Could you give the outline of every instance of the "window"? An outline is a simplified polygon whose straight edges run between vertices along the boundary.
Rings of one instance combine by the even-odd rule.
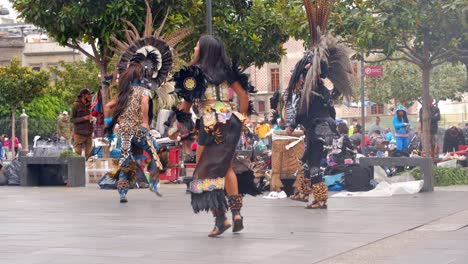
[[[274,92],[279,91],[280,85],[280,73],[278,68],[272,68],[274,69],[270,69],[271,83],[271,91]]]
[[[376,104],[371,106],[371,113],[372,115],[376,115],[383,114],[384,112],[384,105],[382,104]]]
[[[34,66],[33,65],[32,70],[36,71],[40,71],[41,69],[41,67],[39,66]]]
[[[262,113],[265,112],[265,101],[258,101],[258,113]]]

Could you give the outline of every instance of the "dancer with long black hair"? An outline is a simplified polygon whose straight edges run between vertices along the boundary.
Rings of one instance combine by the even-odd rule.
[[[212,36],[202,36],[194,49],[195,58],[189,67],[185,67],[173,76],[176,82],[176,93],[184,100],[179,109],[188,114],[192,105],[196,102],[200,116],[200,124],[197,153],[197,164],[190,187],[191,195],[191,203],[195,213],[202,211],[211,211],[215,218],[215,226],[209,236],[213,237],[221,234],[231,227],[231,223],[225,215],[229,207],[232,213],[233,232],[240,232],[243,228],[243,218],[240,213],[243,204],[242,193],[252,193],[250,182],[253,186],[253,179],[238,181],[233,168],[233,163],[235,156],[235,150],[240,138],[242,126],[248,112],[249,104],[249,92],[254,92],[254,88],[248,83],[248,77],[240,73],[237,67],[230,67],[222,41]],[[235,110],[234,106],[229,99],[229,87],[240,99],[239,112]],[[228,202],[226,202],[226,192]]]

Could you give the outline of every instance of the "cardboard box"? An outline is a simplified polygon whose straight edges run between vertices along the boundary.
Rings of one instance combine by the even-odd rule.
[[[118,168],[118,159],[103,158],[91,161],[87,161],[86,164],[86,182],[91,184],[98,183],[98,182],[106,173],[111,172],[112,172]]]

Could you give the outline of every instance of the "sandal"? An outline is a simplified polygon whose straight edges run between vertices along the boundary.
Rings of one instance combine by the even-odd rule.
[[[296,200],[302,202],[306,202],[306,204],[309,200],[309,196],[307,195],[305,195]]]
[[[300,193],[296,193],[298,194],[291,195],[289,198],[292,200],[296,200],[300,198]]]
[[[220,235],[225,232],[225,231],[231,227],[231,224],[224,225],[218,226],[216,223],[215,226],[211,233],[207,235],[209,236],[207,237],[216,237]]]
[[[313,201],[312,204],[310,204],[306,205],[305,209],[327,209],[327,202],[325,201]]]
[[[244,229],[243,222],[243,218],[241,215],[241,218],[236,220],[236,218],[235,220],[233,216],[233,228],[232,232],[235,233],[239,232]]]

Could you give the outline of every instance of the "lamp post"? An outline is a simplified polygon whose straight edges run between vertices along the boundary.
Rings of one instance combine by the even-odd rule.
[[[361,150],[364,155],[365,153],[365,104],[365,81],[364,62],[364,54],[365,53],[361,52],[361,117],[362,129],[361,134],[362,132],[361,145]]]
[[[206,0],[206,17],[207,31],[208,35],[212,35],[212,1],[210,0]]]

